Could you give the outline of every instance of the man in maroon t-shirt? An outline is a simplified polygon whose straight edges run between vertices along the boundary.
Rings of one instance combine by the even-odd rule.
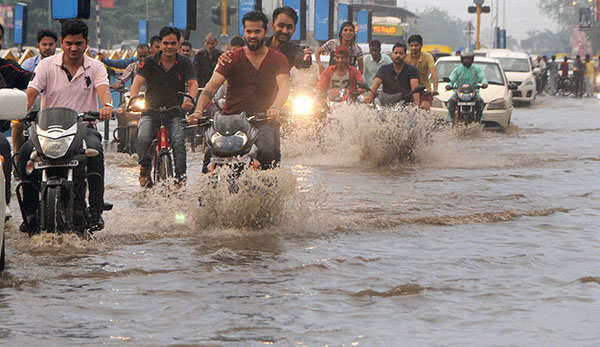
[[[258,160],[261,164],[263,169],[271,168],[279,163],[281,155],[280,151],[279,120],[279,113],[288,97],[289,89],[289,73],[287,57],[275,50],[265,46],[268,19],[262,12],[254,11],[246,14],[242,20],[244,27],[244,35],[247,45],[234,51],[231,56],[231,63],[220,65],[214,73],[202,92],[195,112],[190,117],[191,122],[196,120],[202,113],[220,86],[227,80],[226,102],[223,111],[224,116],[246,112],[249,116],[253,113],[265,113],[272,119],[259,126],[259,134],[256,141],[258,149]],[[205,165],[209,158],[208,153],[205,159]]]

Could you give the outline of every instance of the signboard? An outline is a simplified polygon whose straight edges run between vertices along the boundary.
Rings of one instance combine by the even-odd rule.
[[[17,3],[14,7],[14,37],[13,42],[20,45],[24,44],[26,40],[27,24],[27,4]]]
[[[13,15],[13,10],[12,6],[0,6],[0,23],[5,29],[8,28],[13,28],[14,24]]]
[[[238,15],[239,29],[239,33],[243,38],[244,32],[243,33],[244,28],[243,24],[242,19],[244,15],[257,9],[258,8],[262,8],[262,4],[261,1],[253,0],[238,0]]]
[[[337,32],[339,33],[342,24],[347,21],[352,21],[352,19],[351,6],[347,4],[338,4],[337,21]]]
[[[66,19],[77,18],[89,19],[90,15],[90,0],[52,0],[51,2],[52,18],[56,20]]]
[[[369,43],[371,39],[371,17],[371,13],[366,10],[360,10],[357,14],[357,24],[358,28],[357,39],[358,43]]]
[[[138,21],[138,40],[140,44],[147,44],[148,42],[148,31],[149,33],[148,26],[148,21],[143,19]]]
[[[333,37],[333,24],[334,0],[314,0],[314,38],[319,41],[326,41]]]
[[[403,34],[403,30],[402,26],[398,25],[373,24],[372,27],[372,34],[380,36],[402,36]]]
[[[288,6],[294,9],[298,15],[298,23],[296,27],[294,34],[291,39],[296,41],[301,40],[306,40],[306,0],[283,0],[283,6]]]
[[[177,29],[184,30],[196,30],[196,0],[172,0],[173,8],[173,24]]]

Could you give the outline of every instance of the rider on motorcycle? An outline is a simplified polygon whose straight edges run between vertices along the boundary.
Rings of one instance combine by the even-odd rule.
[[[146,103],[147,107],[140,120],[136,148],[139,157],[140,171],[139,182],[142,187],[146,187],[151,184],[150,171],[152,153],[148,150],[161,125],[161,119],[151,111],[164,107],[169,108],[180,104],[183,110],[192,111],[193,103],[189,100],[182,97],[178,92],[185,92],[186,86],[191,97],[196,98],[198,87],[196,76],[192,64],[189,59],[177,53],[182,32],[173,27],[163,27],[159,34],[161,41],[161,51],[155,55],[146,58],[140,65],[139,73],[135,77],[130,92],[132,98],[138,95],[141,87],[146,83]],[[182,117],[172,117],[165,122],[173,149],[175,164],[175,175],[178,182],[183,183],[186,178],[186,150]]]
[[[271,119],[258,126],[259,133],[256,143],[258,150],[258,159],[263,169],[268,169],[278,165],[280,158],[280,124],[279,119],[280,111],[287,99],[289,91],[289,68],[288,61],[284,55],[278,51],[265,45],[268,21],[263,12],[253,11],[246,14],[242,19],[246,46],[235,50],[231,55],[231,62],[226,64],[220,64],[201,93],[195,112],[190,116],[190,120],[194,121],[201,117],[203,112],[218,89],[226,80],[228,84],[226,100],[222,113],[227,116],[246,112],[250,115],[254,113],[265,113]],[[210,154],[206,154],[205,159],[206,164]]]
[[[88,42],[88,26],[79,19],[64,21],[62,25],[61,41],[62,53],[46,58],[37,65],[35,78],[30,82],[26,91],[29,109],[41,91],[43,91],[42,97],[41,110],[58,107],[64,107],[72,109],[78,112],[98,111],[98,97],[102,105],[100,112],[100,119],[109,119],[112,115],[113,108],[107,72],[103,64],[85,55]],[[85,140],[87,147],[98,151],[99,155],[87,158],[87,172],[90,177],[88,181],[89,189],[89,201],[92,229],[101,230],[105,226],[101,216],[104,209],[104,159],[101,134],[95,129],[88,128]],[[35,218],[37,207],[37,193],[33,187],[26,185],[24,189],[22,210],[29,221],[28,225],[37,225]],[[24,182],[28,180],[39,184],[39,178],[35,171],[28,175],[26,171],[27,160],[23,158],[29,158],[33,150],[32,142],[28,140],[21,148],[19,157],[24,159],[18,162],[18,169]],[[30,233],[36,232],[32,230],[24,230],[25,223],[20,230]],[[84,177],[73,177],[79,181],[83,181]],[[85,195],[85,191],[81,191],[81,195]]]
[[[464,84],[469,84],[475,87],[480,84],[484,89],[488,87],[488,82],[483,71],[479,66],[473,65],[474,59],[474,52],[469,50],[464,50],[461,54],[461,65],[457,66],[452,72],[449,77],[450,81],[446,86],[446,90],[457,88]],[[448,120],[454,119],[457,105],[457,94],[455,91],[447,103],[448,113]],[[478,111],[479,120],[483,111],[483,102],[477,90],[476,104]]]
[[[336,50],[335,55],[336,64],[330,66],[321,73],[316,89],[323,93],[327,92],[330,95],[337,95],[340,89],[346,89],[350,91],[353,99],[357,96],[355,92],[365,92],[366,90],[358,87],[358,85],[364,83],[362,75],[358,69],[352,65],[349,64],[349,51],[347,47],[343,46],[339,46]]]

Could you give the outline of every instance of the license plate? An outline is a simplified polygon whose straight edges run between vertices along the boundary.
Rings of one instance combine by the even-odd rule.
[[[460,106],[473,106],[477,103],[473,102],[461,102],[457,104]]]

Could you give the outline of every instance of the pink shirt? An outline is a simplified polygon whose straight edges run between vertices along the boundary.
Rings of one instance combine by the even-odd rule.
[[[67,74],[61,67],[63,63],[63,53],[61,53],[42,60],[37,67],[35,71],[35,76],[28,86],[40,92],[43,92],[42,97],[41,110],[56,107],[66,107],[74,110],[79,113],[98,110],[98,99],[96,88],[101,85],[109,85],[108,75],[104,66],[101,62],[84,55],[84,61],[82,65],[73,77],[71,81],[68,80]]]

